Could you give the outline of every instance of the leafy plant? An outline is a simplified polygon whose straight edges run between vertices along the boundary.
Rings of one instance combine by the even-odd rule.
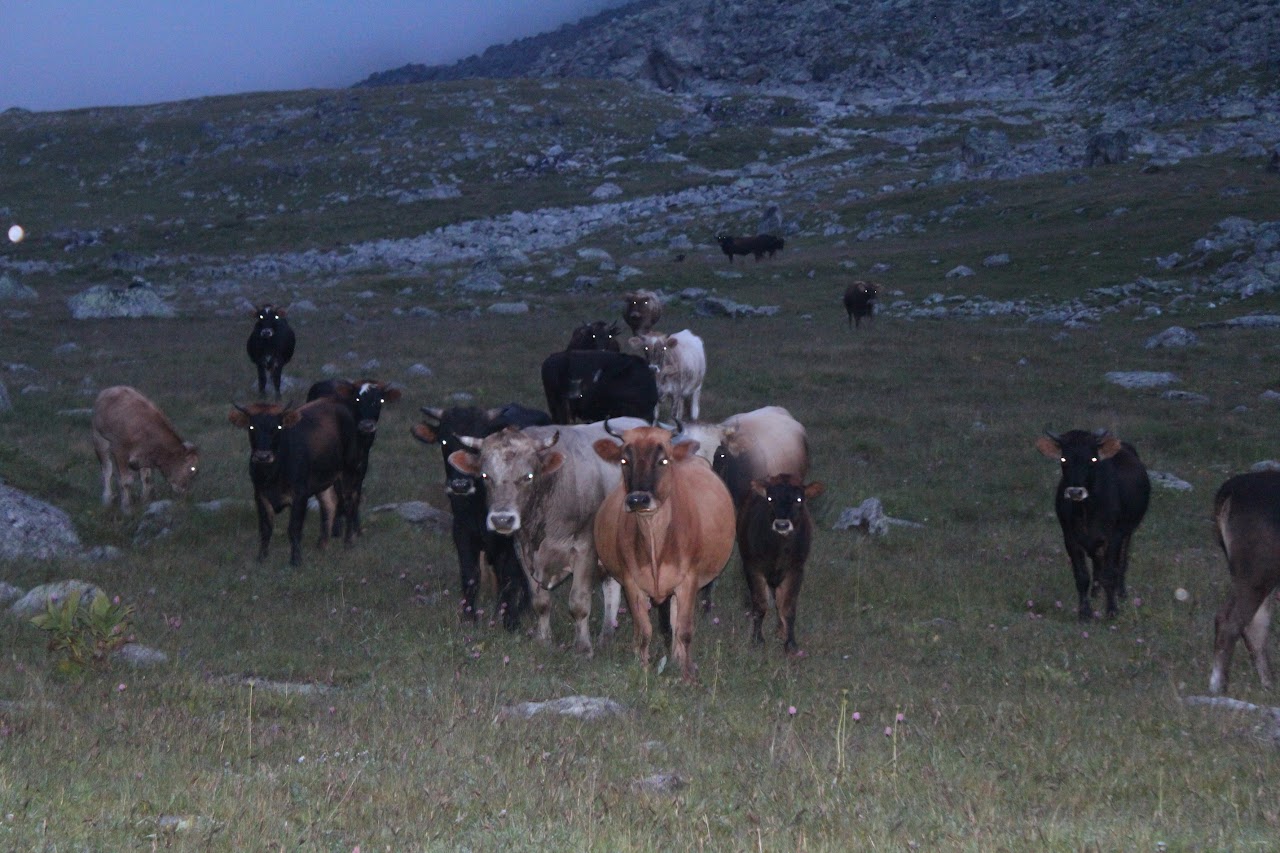
[[[55,666],[58,672],[67,675],[77,675],[90,668],[102,670],[110,669],[110,658],[113,652],[134,639],[130,632],[134,608],[99,593],[86,606],[82,606],[83,591],[77,590],[60,602],[50,598],[45,613],[31,618],[32,624],[51,635],[48,645],[49,652],[65,655]]]

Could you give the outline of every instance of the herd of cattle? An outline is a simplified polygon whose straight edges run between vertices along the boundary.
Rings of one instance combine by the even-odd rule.
[[[495,575],[503,624],[514,631],[525,609],[534,610],[537,639],[550,640],[551,591],[568,579],[577,651],[593,651],[588,626],[594,588],[600,582],[604,606],[601,640],[612,634],[625,593],[639,657],[647,664],[652,631],[649,610],[656,607],[685,680],[695,677],[690,651],[699,594],[708,608],[710,591],[737,544],[750,594],[754,639],[759,643],[771,595],[785,650],[794,651],[797,603],[814,527],[806,502],[824,491],[821,483],[808,481],[810,458],[805,428],[782,407],[768,406],[712,423],[698,421],[706,361],[702,339],[688,329],[670,335],[654,331],[663,311],[660,297],[649,290],[627,294],[622,318],[633,334],[621,343],[618,323],[592,322],[575,329],[566,349],[546,356],[541,371],[548,411],[523,406],[422,408],[425,420],[411,428],[415,439],[441,448],[466,618],[475,618],[483,561]],[[308,500],[315,497],[321,513],[320,547],[332,536],[358,537],[363,486],[382,406],[400,399],[400,390],[375,380],[326,380],[311,386],[304,406],[280,405],[280,374],[295,349],[295,336],[283,312],[268,304],[261,308],[246,348],[257,369],[260,397],[271,379],[277,401],[234,405],[228,420],[248,433],[250,474],[259,524],[259,559],[266,558],[276,515],[289,507],[290,564],[299,565]],[[1092,597],[1105,594],[1106,616],[1114,616],[1123,597],[1132,536],[1147,511],[1151,483],[1134,447],[1109,433],[1074,430],[1040,437],[1036,448],[1062,466],[1054,503],[1076,583],[1080,619],[1093,619]],[[1280,471],[1233,476],[1218,491],[1214,506],[1216,533],[1232,578],[1231,592],[1215,618],[1215,650],[1210,689],[1222,693],[1236,640],[1243,637],[1263,686],[1271,685],[1266,647],[1270,616],[1280,585]],[[100,392],[93,409],[92,438],[102,468],[104,506],[119,492],[120,509],[128,513],[135,474],[148,501],[153,471],[158,469],[178,494],[186,491],[198,471],[199,450],[183,441],[163,413],[136,389],[117,385]],[[857,281],[843,295],[851,326],[873,315],[877,286]],[[725,237],[725,254],[773,253],[782,242],[745,245]],[[659,425],[664,407],[673,427]]]

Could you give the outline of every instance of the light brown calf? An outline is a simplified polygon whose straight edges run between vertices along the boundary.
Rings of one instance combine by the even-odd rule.
[[[104,506],[111,504],[113,497],[113,476],[118,481],[120,507],[125,513],[131,510],[131,490],[136,471],[141,482],[141,501],[147,503],[151,496],[151,471],[158,468],[176,493],[184,494],[198,471],[199,453],[195,446],[182,440],[169,420],[157,406],[134,388],[127,386],[112,386],[101,391],[95,401],[92,417],[92,439],[102,470],[103,483],[102,502]]]

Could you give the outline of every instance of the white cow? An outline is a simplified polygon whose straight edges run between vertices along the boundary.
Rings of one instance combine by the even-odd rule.
[[[671,335],[655,334],[632,338],[628,345],[647,360],[656,377],[659,394],[659,407],[667,400],[672,419],[682,420],[687,416],[695,420],[699,417],[701,392],[706,372],[706,358],[702,338],[686,329]]]

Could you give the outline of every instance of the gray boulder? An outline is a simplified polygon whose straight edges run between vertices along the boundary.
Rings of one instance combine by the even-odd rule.
[[[79,593],[82,606],[88,603],[98,596],[106,594],[99,588],[82,580],[65,580],[35,587],[11,605],[7,611],[14,618],[27,619],[45,612],[50,602],[57,604]]]
[[[1182,348],[1199,344],[1199,339],[1195,334],[1180,326],[1173,326],[1147,339],[1144,345],[1146,349],[1165,348]]]
[[[81,543],[68,515],[60,509],[31,497],[6,485],[0,485],[0,560],[31,559],[47,559],[63,556],[74,556],[81,551]]]
[[[499,711],[497,719],[529,719],[541,715],[564,716],[582,720],[592,720],[627,714],[627,709],[618,702],[606,698],[582,696],[570,696],[564,698],[540,702],[526,702],[504,707]]]
[[[93,286],[81,293],[68,299],[67,303],[74,319],[82,320],[89,319],[124,318],[134,319],[148,317],[172,318],[177,315],[175,309],[166,303],[150,285],[144,282],[135,282],[125,287],[105,284]]]
[[[699,300],[694,307],[695,314],[704,317],[746,317],[775,316],[780,310],[780,306],[751,306],[721,297],[708,296]]]
[[[1146,389],[1159,387],[1180,382],[1179,378],[1171,372],[1141,371],[1113,371],[1105,374],[1106,381],[1131,389]]]
[[[1120,163],[1128,158],[1129,140],[1127,133],[1122,130],[1111,133],[1097,133],[1089,141],[1086,147],[1085,158],[1085,167],[1091,167],[1098,165],[1115,164]]]
[[[31,288],[21,283],[11,272],[0,273],[0,301],[15,300],[29,300],[37,298],[37,292]]]

